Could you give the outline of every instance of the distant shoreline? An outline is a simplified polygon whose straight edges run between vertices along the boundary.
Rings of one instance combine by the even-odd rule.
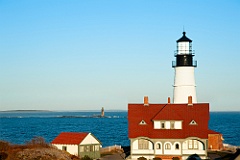
[[[99,112],[99,110],[2,110],[4,111],[0,111],[0,113],[3,112]],[[105,112],[127,112],[127,110],[105,110]],[[210,113],[223,112],[227,113],[226,112],[232,113],[233,112],[240,112],[240,111],[210,111]]]
[[[8,110],[4,111],[0,111],[1,112],[52,112],[54,111],[46,110]]]
[[[3,112],[101,112],[98,110],[7,110],[3,111],[0,111],[0,113]],[[127,110],[105,110],[105,112],[127,112]]]

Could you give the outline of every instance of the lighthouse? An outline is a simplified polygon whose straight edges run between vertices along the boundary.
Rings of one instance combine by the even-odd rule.
[[[195,67],[197,67],[197,61],[193,61],[194,53],[192,49],[192,40],[190,39],[186,36],[186,32],[183,32],[183,34],[181,38],[177,40],[177,49],[175,52],[174,56],[176,57],[176,61],[173,61],[172,66],[175,70],[174,87],[173,103],[188,103],[189,96],[190,97],[192,97],[192,103],[197,103],[196,90],[194,71]]]

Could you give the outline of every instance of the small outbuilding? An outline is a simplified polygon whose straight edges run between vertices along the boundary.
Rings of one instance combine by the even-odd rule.
[[[214,151],[223,150],[223,139],[224,141],[222,134],[218,132],[211,130],[209,130],[208,133],[208,149]]]
[[[94,135],[90,133],[68,132],[62,132],[50,143],[53,145],[57,147],[58,149],[67,151],[68,152],[81,158],[82,157],[83,157],[86,155],[92,158],[97,159],[95,158],[100,158],[100,148],[102,147],[101,143]]]

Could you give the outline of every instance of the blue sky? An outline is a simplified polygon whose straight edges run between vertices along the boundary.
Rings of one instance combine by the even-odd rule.
[[[166,103],[169,96],[173,97],[174,70],[171,65],[176,47],[176,40],[180,38],[184,27],[188,37],[193,40],[193,48],[196,54],[195,58],[198,62],[198,66],[195,70],[198,102],[210,102],[210,111],[240,111],[239,97],[240,93],[240,76],[239,72],[240,66],[240,1],[236,0],[228,1],[221,0],[203,1],[135,0],[128,1],[124,0],[88,0],[84,1],[74,0],[0,0],[0,110],[31,109],[64,110],[100,110],[101,108],[127,110],[127,103],[143,103],[143,96],[148,95],[150,103]]]

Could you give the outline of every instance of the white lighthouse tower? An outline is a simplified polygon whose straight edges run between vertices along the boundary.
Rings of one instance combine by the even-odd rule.
[[[177,41],[177,49],[174,56],[176,57],[176,61],[173,61],[172,66],[175,70],[174,88],[174,92],[173,103],[188,103],[188,97],[191,96],[192,98],[192,103],[197,103],[196,90],[195,80],[194,71],[195,67],[197,67],[197,61],[193,61],[193,58],[194,54],[192,48],[192,40],[186,37],[186,32],[183,32],[183,36],[179,39]]]

